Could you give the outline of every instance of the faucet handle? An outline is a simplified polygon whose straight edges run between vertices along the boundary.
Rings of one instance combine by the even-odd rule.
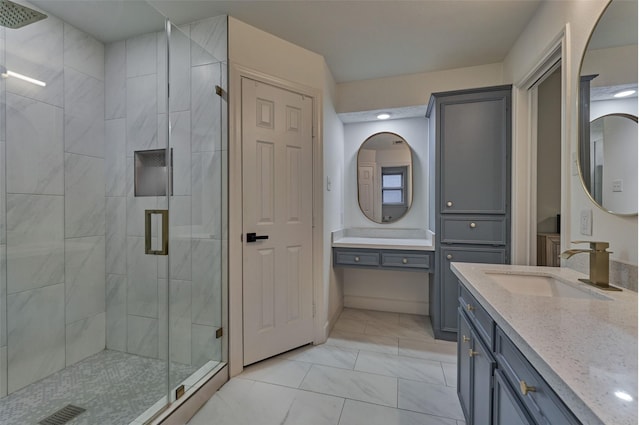
[[[595,251],[606,251],[606,250],[609,246],[609,242],[599,241],[573,241],[570,243],[577,244],[590,243],[590,248]]]

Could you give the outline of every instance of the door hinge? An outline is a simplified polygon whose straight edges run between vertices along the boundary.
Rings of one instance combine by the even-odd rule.
[[[180,385],[175,391],[175,396],[176,400],[180,398],[184,395],[185,391],[185,387],[184,385]]]
[[[222,337],[223,335],[223,328],[218,328],[216,331],[216,339],[218,339]]]
[[[217,85],[215,87],[216,94],[226,100],[226,93],[224,89],[221,86]]]

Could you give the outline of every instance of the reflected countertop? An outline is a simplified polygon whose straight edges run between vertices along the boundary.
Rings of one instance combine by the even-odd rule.
[[[359,228],[349,228],[332,232],[332,247],[375,249],[412,250],[431,251],[435,251],[433,232],[425,229],[405,229]]]
[[[510,273],[514,274],[541,273],[563,280],[574,282],[587,276],[568,268],[452,263],[451,267],[462,283],[476,298],[580,421],[585,424],[597,424],[636,425],[638,421],[638,330],[637,322],[638,304],[637,293],[627,290],[620,292],[597,291],[610,299],[553,297],[518,294],[513,293],[501,287],[486,272]],[[621,398],[625,393],[633,398],[630,402]]]

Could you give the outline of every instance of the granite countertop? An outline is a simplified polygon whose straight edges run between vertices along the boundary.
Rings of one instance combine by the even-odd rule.
[[[638,425],[638,331],[637,322],[638,304],[637,293],[626,290],[619,292],[602,291],[581,283],[584,287],[610,298],[610,300],[569,298],[514,294],[504,289],[488,276],[484,272],[548,274],[561,280],[575,281],[586,276],[568,268],[452,263],[452,270],[537,370],[580,421],[585,424],[628,425]],[[615,395],[621,392],[631,395],[632,401],[626,401]]]
[[[332,232],[332,247],[338,247],[349,248],[411,250],[433,251],[435,250],[433,233],[424,229],[390,229],[368,228],[350,228]]]

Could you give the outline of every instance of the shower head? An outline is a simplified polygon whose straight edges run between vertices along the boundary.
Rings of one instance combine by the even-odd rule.
[[[0,25],[8,28],[15,29],[19,28],[46,18],[47,15],[8,0],[0,0]]]

